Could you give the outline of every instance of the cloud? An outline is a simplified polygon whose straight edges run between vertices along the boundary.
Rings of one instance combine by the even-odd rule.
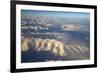
[[[21,49],[22,52],[29,50],[29,48],[28,44],[30,43],[34,46],[32,47],[35,47],[35,50],[39,52],[42,51],[49,51],[55,55],[64,56],[66,56],[65,49],[64,51],[64,46],[63,42],[53,39],[44,39],[38,38],[34,38],[28,39],[30,38],[26,38],[22,39],[21,47],[22,51]]]
[[[24,51],[22,52],[27,51],[29,50],[29,45],[28,47],[29,40],[27,39],[23,39],[21,43],[21,51]]]
[[[32,48],[38,52],[43,52],[41,51],[50,52],[56,56],[62,56],[60,57],[65,56],[69,56],[70,54],[70,57],[75,58],[83,59],[87,59],[90,57],[86,55],[89,53],[89,48],[84,45],[75,43],[73,44],[65,44],[64,42],[54,39],[50,39],[44,38],[46,39],[38,38],[30,38],[22,37],[22,38],[21,42],[22,40],[21,45],[21,51],[24,52],[29,50],[29,44],[30,44],[35,48]]]

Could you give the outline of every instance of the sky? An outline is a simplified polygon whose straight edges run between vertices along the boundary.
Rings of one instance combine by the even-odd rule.
[[[89,19],[90,17],[90,13],[80,12],[64,12],[58,11],[60,12],[56,11],[48,11],[34,10],[26,10],[22,9],[21,12],[22,16],[44,16],[57,17],[65,17],[69,18],[67,17],[72,18],[80,18]]]

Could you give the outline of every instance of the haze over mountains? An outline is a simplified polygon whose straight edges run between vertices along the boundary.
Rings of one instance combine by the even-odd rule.
[[[64,30],[69,31],[89,31],[89,20],[85,19],[75,18],[77,19],[73,18],[63,18],[65,17],[60,18],[56,17],[44,16],[33,16],[25,17],[27,16],[22,16],[21,21],[22,19],[21,23],[22,25],[22,29],[33,29],[37,30],[40,29],[44,29],[42,28],[49,30],[47,29],[55,28],[62,31],[62,30],[66,31]]]

